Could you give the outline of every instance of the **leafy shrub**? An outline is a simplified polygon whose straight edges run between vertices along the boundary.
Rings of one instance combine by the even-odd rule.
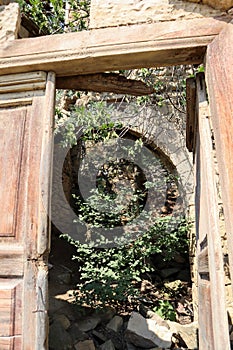
[[[163,252],[164,260],[171,260],[175,251],[187,251],[187,240],[186,236],[187,228],[187,224],[185,220],[181,219],[177,219],[179,222],[178,226],[176,220],[172,221],[170,217],[166,217],[157,219],[152,229],[142,235],[137,239],[127,245],[117,247],[102,249],[92,248],[85,244],[81,244],[67,236],[64,236],[70,243],[76,247],[77,253],[73,258],[78,261],[80,276],[80,284],[77,286],[79,290],[75,295],[77,304],[99,305],[103,305],[108,303],[115,304],[126,301],[131,297],[137,298],[139,291],[138,285],[141,281],[144,274],[154,270],[150,257],[154,254]]]
[[[176,321],[176,314],[174,309],[171,303],[167,300],[159,300],[158,304],[157,306],[153,308],[153,311],[159,315],[161,317],[167,320],[174,321]]]

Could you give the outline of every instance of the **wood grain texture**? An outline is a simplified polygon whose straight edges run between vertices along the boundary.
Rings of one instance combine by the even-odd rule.
[[[1,194],[0,209],[1,214],[0,227],[0,237],[5,237],[16,236],[16,233],[14,229],[14,223],[16,219],[16,214],[18,199],[18,190],[20,174],[20,170],[25,123],[26,113],[25,109],[16,109],[10,111],[10,124],[7,115],[7,110],[0,110],[0,137],[2,142],[0,144],[0,164],[1,168],[0,177],[0,190]]]
[[[127,94],[135,96],[139,96],[152,94],[155,90],[150,86],[146,85],[143,81],[133,79],[129,79],[121,75],[114,73],[101,73],[97,74],[82,75],[67,77],[57,78],[56,83],[56,88],[61,89],[72,89],[80,91],[106,92],[110,92],[120,94]]]
[[[39,82],[43,82],[44,84],[44,89],[45,87],[46,77],[46,73],[42,71],[36,71],[38,72],[33,72],[21,74],[12,74],[4,76],[0,76],[0,87],[7,86],[12,86],[28,84],[32,83],[31,84]],[[21,91],[24,91],[23,87]]]
[[[9,245],[5,245],[1,244],[0,247],[1,269],[0,267],[0,277],[9,276],[22,276],[23,274],[24,265],[23,256],[24,251],[22,246]]]
[[[198,305],[199,309],[199,320],[198,318],[199,324],[199,350],[214,350],[214,344],[213,329],[212,324],[213,322],[211,308],[212,307],[211,300],[210,285],[209,281],[201,280],[199,280],[198,289],[198,296],[199,300],[203,301],[202,303]],[[225,350],[223,347],[219,349]]]
[[[18,335],[17,336],[3,337],[0,336],[0,349],[3,350],[22,350],[22,336]]]
[[[0,279],[0,337],[8,337],[16,335],[20,335],[22,332],[22,279]]]
[[[233,52],[233,24],[228,24],[227,26],[213,42],[209,45],[206,56],[206,73],[209,99],[216,146],[216,152],[219,169],[219,175],[222,194],[225,222],[227,235],[229,262],[231,276],[233,276],[233,247],[232,243],[233,239],[233,163],[233,139],[232,135],[233,127],[233,66],[232,62]]]
[[[207,234],[208,258],[210,286],[211,303],[212,323],[206,326],[213,327],[213,339],[206,339],[209,344],[209,348],[214,350],[225,349],[230,349],[230,345],[225,295],[225,284],[223,264],[223,255],[221,245],[221,236],[219,226],[219,214],[218,205],[217,186],[215,178],[215,169],[213,155],[213,146],[210,127],[209,117],[209,109],[205,85],[204,74],[197,74],[197,97],[198,119],[198,130],[200,138],[200,157],[201,191],[200,196],[203,197],[203,203],[200,209],[201,214],[200,217],[198,230],[203,232],[201,235]],[[201,308],[206,302],[204,294],[199,301],[199,306],[200,310],[199,315],[200,320],[203,317]],[[200,328],[200,338],[205,336]],[[199,256],[202,256],[203,249],[201,249]],[[200,347],[200,350],[205,349]]]
[[[135,25],[101,29],[34,38],[27,38],[6,43],[0,50],[0,74],[18,73],[39,70],[53,71],[59,76],[63,76],[98,73],[122,69],[126,69],[184,64],[197,64],[202,63],[207,46],[226,25],[225,21],[231,20],[226,16],[218,19],[208,18],[170,22],[165,22],[150,24],[141,24]]]
[[[197,129],[197,126],[196,109],[193,107],[196,106],[196,81],[194,77],[186,79],[186,113],[187,117],[186,126],[186,146],[191,153],[195,150],[195,141]]]
[[[202,275],[203,274],[209,274],[209,265],[208,252],[208,248],[204,248],[198,255],[198,273]]]

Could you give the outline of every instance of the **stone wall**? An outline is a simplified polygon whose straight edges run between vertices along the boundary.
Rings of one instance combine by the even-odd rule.
[[[207,17],[214,17],[226,14],[227,13],[222,11],[228,9],[233,5],[233,0],[219,1],[206,0],[201,2],[204,4],[200,4],[200,1],[194,1],[190,2],[178,0],[130,0],[126,1],[122,0],[108,0],[104,1],[100,0],[91,0],[90,28],[97,28],[142,23],[147,23],[169,21],[191,19]],[[216,10],[205,4],[211,3],[222,4],[222,6],[216,6]]]
[[[4,42],[7,40],[13,40],[17,37],[20,24],[20,18],[19,5],[16,3],[12,3],[7,6],[0,6],[0,12],[1,16],[0,17],[0,42]],[[1,2],[0,1],[0,5],[3,3]]]

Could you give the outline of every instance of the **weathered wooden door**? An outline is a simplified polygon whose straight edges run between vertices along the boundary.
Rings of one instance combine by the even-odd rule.
[[[42,350],[47,348],[47,258],[49,249],[48,224],[52,143],[55,81],[53,73],[37,72],[0,76],[0,208],[0,350]]]
[[[218,205],[219,199],[217,190],[219,185],[216,180],[217,176],[217,172],[215,162],[215,152],[211,124],[212,119],[207,98],[204,74],[198,74],[196,80],[196,111],[197,125],[195,155],[196,179],[196,199],[195,197],[196,213],[197,247],[198,263],[198,299],[199,321],[199,350],[224,350],[230,349],[228,322],[225,297],[224,263],[221,242],[221,235],[219,223],[219,209]]]

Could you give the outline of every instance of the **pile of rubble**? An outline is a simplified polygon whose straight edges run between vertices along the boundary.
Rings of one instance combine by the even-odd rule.
[[[92,312],[83,316],[74,305],[70,304],[69,307],[62,307],[51,319],[49,345],[50,350],[93,350],[97,349],[104,350],[119,350],[168,349],[197,349],[197,326],[196,322],[184,325],[170,321],[166,321],[143,305],[139,308],[138,312],[133,311],[130,316],[124,317],[115,314],[114,308],[108,307],[100,311]]]
[[[49,277],[49,316],[50,320],[49,345],[49,350],[114,350],[165,349],[197,349],[197,324],[193,322],[192,305],[190,282],[190,277],[187,264],[181,256],[177,255],[174,261],[169,264],[163,262],[160,256],[154,258],[154,263],[156,267],[155,275],[149,276],[154,282],[145,279],[141,282],[140,295],[135,303],[128,304],[126,309],[122,306],[116,309],[112,305],[98,310],[90,307],[79,307],[74,302],[74,291],[80,277],[77,272],[77,263],[72,261],[73,249],[67,242],[56,240],[50,256],[51,267]],[[172,303],[176,315],[175,322],[165,320],[152,311],[157,300],[168,300]]]

